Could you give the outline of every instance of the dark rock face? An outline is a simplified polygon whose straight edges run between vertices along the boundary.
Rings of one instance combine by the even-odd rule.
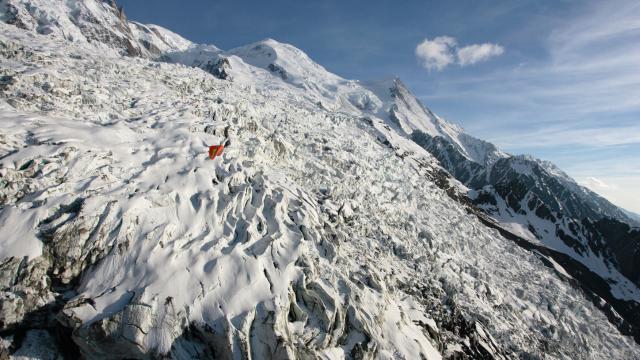
[[[226,80],[230,80],[231,78],[230,72],[231,66],[227,58],[221,58],[216,62],[209,61],[201,66],[204,70],[210,73],[216,77],[220,79]]]
[[[411,136],[412,140],[435,156],[439,160],[443,167],[449,171],[453,176],[461,182],[473,188],[481,188],[485,182],[483,176],[484,168],[481,164],[471,161],[465,157],[457,150],[453,144],[441,137],[433,137],[421,131],[414,131]]]
[[[585,220],[583,224],[590,234],[590,243],[599,244],[598,240],[602,239],[606,239],[606,244],[604,244],[602,251],[612,255],[622,272],[634,283],[640,284],[640,254],[640,229],[633,229],[627,224],[614,219],[604,218],[594,222]]]
[[[32,26],[29,26],[29,23],[25,21],[24,17],[19,13],[19,9],[14,6],[15,5],[9,4],[5,4],[6,10],[4,14],[6,23],[10,24],[22,29],[26,30],[30,30]]]
[[[612,218],[628,220],[627,216],[619,209],[596,194],[583,188],[578,188],[576,183],[568,184],[565,179],[552,173],[539,162],[526,157],[517,156],[498,160],[493,167],[486,172],[487,184],[492,185],[497,188],[502,185],[514,181],[520,186],[535,195],[554,212],[561,212],[571,217],[579,219],[587,218],[596,219],[607,217]],[[530,173],[521,173],[515,169],[519,166],[529,168]],[[508,187],[500,191],[502,195],[508,195]]]
[[[28,353],[32,355],[43,348],[51,350],[47,358],[60,358],[55,354],[61,354],[68,358],[77,358],[79,353],[75,344],[71,339],[71,332],[58,322],[56,315],[62,308],[65,302],[64,295],[53,290],[51,260],[50,256],[44,256],[32,260],[12,258],[4,259],[0,266],[0,336],[13,336],[12,346],[6,349],[0,347],[0,359],[8,358],[9,353],[17,356],[21,355],[22,349],[31,349]]]
[[[273,64],[269,64],[268,68],[271,72],[275,73],[280,76],[283,80],[287,80],[288,79],[288,75],[285,69],[284,69],[278,65],[271,63]]]
[[[618,208],[596,194],[573,183],[569,185],[566,179],[551,172],[543,162],[524,156],[515,156],[499,159],[488,166],[473,161],[464,156],[455,146],[445,139],[439,136],[435,137],[415,130],[412,136],[412,140],[437,157],[443,166],[457,179],[473,189],[480,189],[487,185],[492,185],[503,198],[513,195],[517,200],[522,200],[522,190],[535,195],[554,212],[562,212],[566,215],[579,219],[586,218],[597,219],[607,217],[627,222],[631,219]],[[516,170],[518,167],[527,168],[528,173]]]
[[[49,305],[51,294],[48,288],[49,279],[47,274],[49,262],[41,258],[30,261],[26,259],[7,258],[0,265],[0,278],[2,289],[0,300],[0,332],[18,330],[23,319],[28,318],[31,323],[41,327],[46,326],[50,320],[46,311],[37,311]]]
[[[146,50],[151,54],[155,55],[159,55],[161,54],[161,50],[155,45],[152,43],[146,40],[141,40],[141,43]]]

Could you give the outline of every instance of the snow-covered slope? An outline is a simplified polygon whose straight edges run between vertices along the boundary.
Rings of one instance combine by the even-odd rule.
[[[640,300],[640,241],[637,230],[632,229],[638,224],[622,210],[591,191],[581,186],[550,162],[527,156],[512,156],[501,151],[493,144],[477,139],[465,133],[463,129],[440,118],[423,105],[399,80],[387,81],[366,84],[385,104],[378,116],[388,119],[394,128],[403,133],[436,157],[441,165],[470,189],[469,195],[487,212],[516,234],[534,242],[538,242],[569,255],[579,261],[611,284],[611,291],[616,298]]]
[[[128,21],[123,9],[117,6],[115,0],[76,0],[66,1],[34,0],[3,0],[1,4],[1,20],[24,30],[51,37],[62,38],[72,42],[79,42],[108,51],[114,51],[131,56],[143,56],[154,57],[169,51],[183,51],[194,45],[191,42],[172,32],[156,25],[145,25],[135,22]]]
[[[622,210],[628,217],[636,222],[636,224],[640,224],[640,215],[636,213],[623,209]]]
[[[594,261],[605,271],[600,273],[616,282],[626,282],[625,277],[640,285],[638,262],[640,254],[640,244],[635,238],[633,227],[636,223],[627,214],[603,198],[581,186],[551,163],[526,156],[510,156],[498,159],[489,166],[470,160],[458,151],[457,147],[442,137],[413,133],[412,138],[435,156],[449,172],[471,189],[469,194],[474,201],[494,217],[513,229],[522,236],[534,241],[539,241],[555,249],[560,250],[586,263]],[[619,225],[606,224],[610,220]],[[619,240],[625,245],[620,247]]]
[[[384,111],[378,115],[383,118],[388,118],[391,123],[396,126],[401,133],[408,135],[424,133],[434,137],[441,137],[454,146],[458,152],[468,159],[480,164],[489,166],[499,159],[508,156],[491,144],[472,137],[465,133],[462,128],[439,117],[421,103],[399,79],[371,82],[364,83],[366,87],[374,92],[385,104]]]
[[[265,54],[252,52],[256,45],[225,52],[211,46],[193,45],[168,35],[167,50],[158,56],[122,57],[119,43],[74,41],[59,33],[40,33],[0,22],[0,259],[0,349],[15,356],[62,355],[71,358],[263,358],[380,359],[501,358],[635,358],[640,351],[622,320],[604,299],[584,288],[553,257],[524,248],[481,220],[464,197],[465,188],[445,171],[435,157],[410,139],[387,115],[399,97],[385,97],[357,83],[331,75],[296,48],[267,40],[279,59],[266,65],[256,59]],[[208,144],[227,143],[224,154],[211,162],[206,153]],[[105,3],[86,1],[77,3],[111,12]],[[289,75],[268,68],[275,63]]]

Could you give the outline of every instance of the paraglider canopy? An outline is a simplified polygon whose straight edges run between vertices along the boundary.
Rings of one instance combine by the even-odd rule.
[[[222,145],[215,145],[209,146],[209,157],[211,160],[215,159],[216,156],[220,156],[223,152],[224,148],[224,145],[220,144]]]

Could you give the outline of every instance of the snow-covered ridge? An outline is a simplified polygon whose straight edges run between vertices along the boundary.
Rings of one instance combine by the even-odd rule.
[[[311,60],[304,52],[291,45],[278,42],[272,39],[266,39],[255,43],[233,49],[226,53],[238,56],[246,63],[264,69],[268,69],[284,80],[288,81],[297,86],[308,86],[314,81],[318,81],[327,93],[334,92],[338,89],[327,86],[331,83],[335,83],[345,82],[345,80],[329,72],[320,65]]]
[[[147,56],[152,57],[168,51],[183,51],[194,44],[175,33],[156,25],[146,25],[135,22],[128,21],[122,8],[117,6],[115,0],[89,0],[59,1],[37,0],[4,0],[2,4],[2,21],[14,25],[19,28],[39,34],[52,37],[61,38],[71,42],[82,42],[102,49],[132,56]]]
[[[33,356],[33,348],[50,348],[53,355],[66,342],[75,356],[91,358],[343,358],[447,358],[472,357],[635,358],[640,352],[636,342],[622,335],[591,300],[536,257],[487,227],[439,186],[463,187],[443,170],[434,157],[397,130],[386,112],[395,104],[354,82],[328,77],[340,86],[334,93],[299,85],[325,70],[302,62],[297,85],[282,77],[280,72],[246,63],[241,55],[226,53],[210,46],[171,47],[164,57],[197,51],[203,61],[209,56],[228,59],[230,79],[213,77],[201,63],[175,64],[155,61],[156,56],[122,57],[120,43],[95,44],[0,24],[0,119],[4,125],[0,130],[0,312],[3,343],[14,356]],[[208,161],[206,146],[229,141],[223,157]],[[99,10],[112,14],[113,5],[96,1]],[[273,63],[292,74],[283,60]]]

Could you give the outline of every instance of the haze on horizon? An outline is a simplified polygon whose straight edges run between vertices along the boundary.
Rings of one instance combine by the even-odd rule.
[[[640,3],[634,0],[541,2],[532,0],[518,1],[466,1],[451,3],[411,0],[401,6],[389,1],[335,1],[301,2],[277,0],[269,2],[208,1],[202,0],[190,1],[188,6],[178,2],[165,0],[148,1],[120,0],[129,18],[136,21],[161,25],[199,43],[210,43],[226,50],[268,37],[295,45],[330,71],[346,78],[365,80],[399,76],[429,108],[450,121],[460,124],[471,134],[494,143],[511,154],[529,154],[553,162],[575,179],[625,209],[640,213],[640,68]]]

